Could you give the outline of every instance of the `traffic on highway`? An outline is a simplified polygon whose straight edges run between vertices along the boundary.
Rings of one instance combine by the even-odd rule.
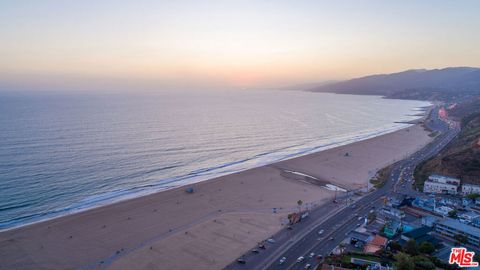
[[[435,155],[445,147],[459,132],[459,128],[446,122],[439,118],[438,109],[433,109],[429,118],[425,123],[426,127],[438,134],[432,142],[414,154],[392,165],[391,174],[383,186],[360,198],[349,206],[345,196],[338,200],[345,199],[346,203],[333,203],[321,206],[311,211],[308,219],[284,229],[273,236],[274,242],[266,243],[261,250],[257,248],[247,253],[236,261],[227,266],[226,269],[305,269],[314,268],[337,246],[343,241],[350,232],[363,223],[369,212],[381,205],[382,198],[399,194],[403,194],[413,197],[420,192],[413,188],[413,174],[415,167],[421,162]]]

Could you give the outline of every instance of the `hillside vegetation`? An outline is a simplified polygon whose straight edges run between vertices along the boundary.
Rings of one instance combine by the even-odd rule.
[[[330,92],[344,94],[379,95],[385,96],[389,98],[456,101],[465,100],[480,93],[480,69],[469,67],[450,67],[450,68],[427,70],[423,69],[409,70],[397,73],[373,75],[319,86],[309,90],[320,92]]]
[[[435,157],[417,166],[415,173],[415,177],[419,186],[422,186],[425,179],[432,173],[437,173],[457,177],[468,183],[475,183],[480,184],[480,144],[480,112],[480,99],[476,99],[461,105],[450,111],[450,114],[455,118],[461,119],[462,130],[456,138],[441,152]]]

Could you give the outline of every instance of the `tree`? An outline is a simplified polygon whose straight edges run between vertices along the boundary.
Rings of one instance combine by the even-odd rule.
[[[392,241],[389,243],[389,247],[392,252],[402,251],[403,250],[401,245],[398,242]]]
[[[457,218],[457,211],[456,210],[452,210],[448,212],[448,216],[452,218]]]
[[[419,245],[419,246],[418,250],[422,253],[430,255],[435,251],[435,248],[433,244],[429,242],[425,241]]]
[[[396,255],[395,254],[395,258],[396,264],[395,262],[396,268],[398,270],[414,270],[415,268],[415,264],[412,258],[408,255],[404,253],[401,252]]]
[[[406,253],[410,254],[411,255],[417,255],[418,253],[418,246],[415,240],[414,239],[410,239],[406,244],[404,249]]]
[[[427,270],[432,270],[436,269],[435,264],[428,258],[424,256],[420,255],[418,256],[414,256],[413,259],[414,264],[416,269]]]
[[[467,198],[474,200],[478,198],[479,196],[480,198],[480,194],[476,193],[472,193],[472,194],[467,195]]]

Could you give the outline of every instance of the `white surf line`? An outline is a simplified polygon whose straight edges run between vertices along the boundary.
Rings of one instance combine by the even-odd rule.
[[[332,184],[327,184],[323,187],[329,190],[334,191],[347,192],[347,190]],[[284,170],[284,172],[292,173],[293,174],[302,176],[317,180],[319,180],[319,179],[313,176],[300,172],[288,170]]]

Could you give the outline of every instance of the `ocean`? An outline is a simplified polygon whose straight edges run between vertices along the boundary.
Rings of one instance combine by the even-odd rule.
[[[58,94],[0,94],[0,230],[51,218],[130,198],[210,179],[215,177],[373,137],[409,126],[406,122],[416,119],[428,102],[384,99],[377,96],[342,95],[296,91],[204,91],[200,92],[164,92],[152,94],[119,93],[115,94],[82,93]]]

